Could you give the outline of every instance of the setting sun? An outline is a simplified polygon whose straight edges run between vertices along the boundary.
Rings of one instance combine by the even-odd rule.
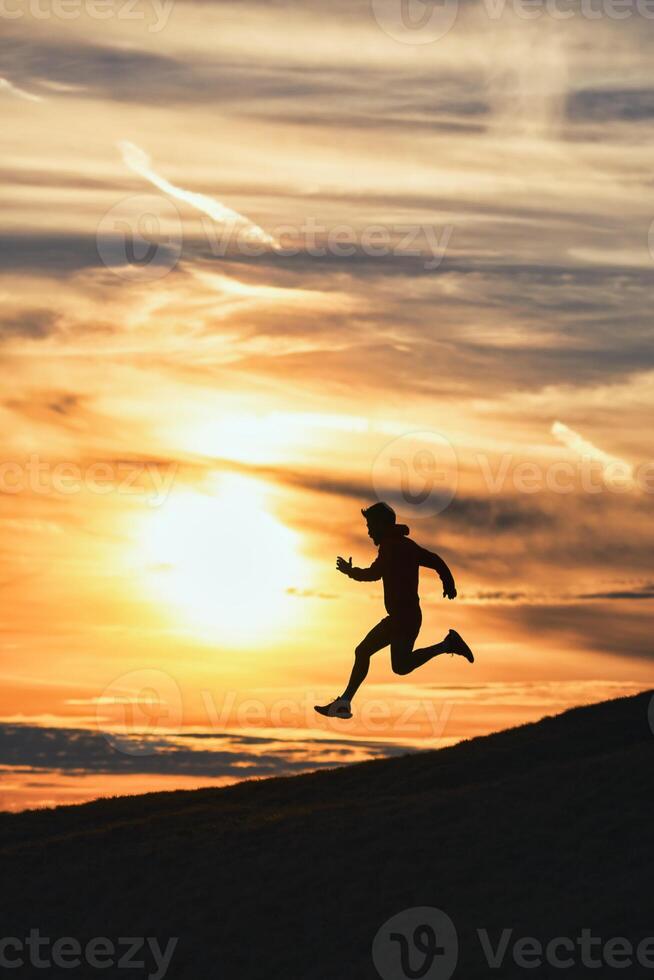
[[[215,494],[188,491],[175,494],[147,520],[142,543],[147,560],[148,586],[159,602],[167,603],[191,631],[212,641],[223,641],[232,645],[266,639],[283,623],[290,601],[287,590],[297,582],[301,570],[295,535],[266,510],[264,489],[254,481],[230,475],[217,480]]]

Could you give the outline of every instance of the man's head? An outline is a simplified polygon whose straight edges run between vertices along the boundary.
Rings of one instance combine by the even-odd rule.
[[[385,502],[378,502],[367,508],[362,509],[362,513],[366,520],[368,527],[368,534],[376,545],[379,545],[382,539],[391,527],[395,526],[396,520],[396,515],[393,509]]]

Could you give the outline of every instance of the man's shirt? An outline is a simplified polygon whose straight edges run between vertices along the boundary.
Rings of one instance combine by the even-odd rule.
[[[379,547],[378,556],[368,569],[353,567],[349,573],[350,578],[359,581],[376,581],[381,579],[383,583],[385,609],[391,615],[413,614],[419,607],[418,585],[419,581],[419,567],[426,567],[437,571],[443,582],[444,587],[453,582],[452,574],[445,561],[436,554],[421,547],[408,537],[409,529],[404,525],[395,525],[383,539]]]

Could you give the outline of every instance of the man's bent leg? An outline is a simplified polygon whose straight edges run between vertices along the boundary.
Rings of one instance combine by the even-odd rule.
[[[462,638],[452,629],[440,643],[413,651],[412,645],[407,638],[399,637],[391,646],[393,668],[396,673],[407,674],[441,654],[449,653],[461,655],[470,663],[474,663],[474,657],[470,649]]]
[[[392,667],[395,673],[403,675],[410,673],[430,660],[442,653],[450,652],[451,648],[448,635],[441,643],[417,650],[412,649],[419,631],[421,619],[419,617],[415,623],[406,623],[398,622],[393,629],[393,637],[391,645],[391,657]]]
[[[355,649],[355,660],[350,679],[347,687],[342,696],[346,701],[351,701],[360,686],[368,674],[371,656],[391,643],[391,634],[390,619],[386,617],[372,629]]]
[[[423,665],[438,655],[451,652],[451,646],[449,642],[449,635],[440,643],[413,651],[410,657],[411,666],[409,670],[413,670]]]

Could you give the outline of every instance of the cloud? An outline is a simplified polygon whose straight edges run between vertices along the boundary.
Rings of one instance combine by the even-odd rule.
[[[651,639],[651,611],[647,604],[636,603],[628,611],[624,607],[624,615],[618,615],[614,604],[604,605],[600,602],[590,602],[582,604],[572,602],[559,605],[554,603],[545,605],[531,604],[516,605],[512,610],[512,618],[551,647],[610,654],[615,657],[638,658],[652,663],[654,656]],[[597,664],[597,675],[602,676],[602,664]]]
[[[285,775],[331,767],[364,758],[378,758],[405,754],[412,749],[407,745],[333,738],[294,738],[281,739],[226,733],[203,733],[148,736],[138,735],[114,737],[83,729],[52,728],[20,724],[0,723],[0,766],[24,772],[66,772],[80,774],[122,774],[137,773],[240,778]]]
[[[0,234],[0,263],[4,272],[41,272],[47,275],[57,276],[74,274],[82,269],[105,266],[98,252],[96,235],[86,234],[70,234],[63,231],[36,231],[14,232],[8,231]],[[163,245],[158,251],[155,261],[166,262],[165,249]]]
[[[551,593],[543,593],[522,591],[518,590],[514,591],[500,589],[492,590],[481,590],[468,594],[461,594],[461,598],[466,601],[505,604],[560,605],[564,603],[611,601],[637,601],[654,599],[654,583],[649,582],[638,586],[619,588],[607,588],[591,592]]]
[[[609,454],[600,449],[563,423],[556,421],[552,425],[551,430],[552,434],[556,439],[583,458],[597,462],[609,473],[617,466],[624,479],[633,480],[633,467],[625,461]]]
[[[0,340],[16,338],[42,339],[49,336],[57,330],[57,315],[50,310],[39,308],[32,309],[28,308],[12,316],[1,316],[0,321]]]
[[[567,112],[570,119],[576,121],[589,121],[605,123],[615,120],[631,122],[649,122],[654,116],[654,88],[619,88],[605,89],[580,90],[570,93],[567,103]]]
[[[41,97],[15,86],[6,78],[0,77],[0,91],[5,91],[16,97],[28,101],[38,103],[44,101]]]
[[[590,601],[601,600],[641,600],[654,599],[654,583],[647,583],[635,588],[611,589],[594,592],[577,594],[576,599],[585,599]]]
[[[134,172],[168,195],[187,204],[205,214],[219,224],[234,224],[247,231],[249,239],[273,247],[278,244],[274,238],[248,218],[206,195],[188,191],[173,184],[152,170],[150,158],[141,148],[127,141],[121,141],[119,145],[125,164]]]

